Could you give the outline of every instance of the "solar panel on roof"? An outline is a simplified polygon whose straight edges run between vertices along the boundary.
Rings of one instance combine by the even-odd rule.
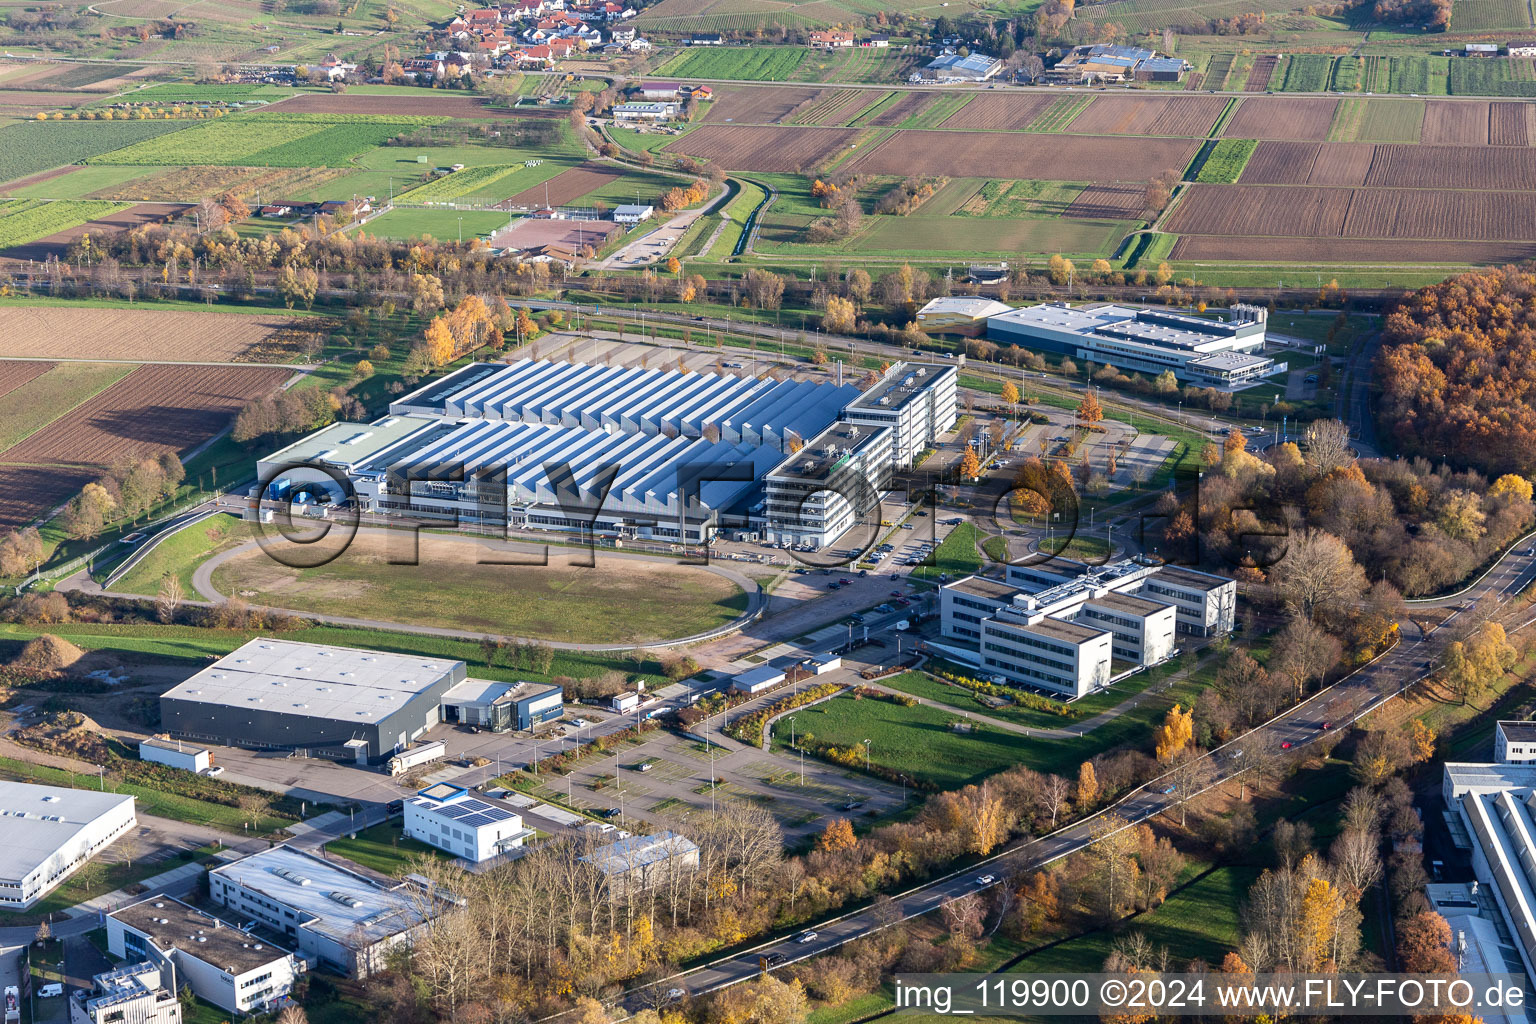
[[[473,827],[477,828],[484,825],[492,823],[493,819],[486,815],[482,814],[474,814],[459,820],[460,823],[468,827]]]
[[[482,812],[491,809],[491,805],[475,799],[464,799],[458,806],[473,812]]]

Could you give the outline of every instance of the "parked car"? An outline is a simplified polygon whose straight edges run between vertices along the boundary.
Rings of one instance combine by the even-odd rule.
[[[224,766],[218,765],[213,765],[206,770],[206,775],[210,777],[217,777],[223,774],[225,770]]]

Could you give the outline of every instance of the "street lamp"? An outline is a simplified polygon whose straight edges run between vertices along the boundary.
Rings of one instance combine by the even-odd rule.
[[[863,745],[865,746],[866,760],[866,773],[869,773],[870,769],[870,752],[871,740],[867,738],[863,740]]]

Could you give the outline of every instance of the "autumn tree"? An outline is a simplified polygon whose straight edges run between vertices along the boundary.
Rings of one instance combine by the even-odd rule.
[[[1517,652],[1508,641],[1503,627],[1499,622],[1489,621],[1484,623],[1466,639],[1454,641],[1447,646],[1442,663],[1442,675],[1448,687],[1460,698],[1463,705],[1495,687],[1513,665]]]
[[[1000,396],[1003,403],[1011,408],[1017,406],[1020,400],[1020,394],[1018,386],[1011,381],[1004,383]]]
[[[817,849],[830,851],[851,850],[857,845],[857,839],[851,823],[848,819],[838,818],[830,822],[823,831],[817,842]]]
[[[854,331],[856,324],[856,307],[851,299],[834,295],[828,297],[822,320],[823,329],[829,333],[848,333]]]
[[[1103,420],[1103,410],[1095,391],[1090,389],[1085,395],[1076,408],[1076,417],[1079,423],[1085,426],[1091,426]]]
[[[1193,743],[1193,708],[1185,710],[1177,703],[1167,712],[1163,724],[1157,728],[1154,738],[1155,754],[1158,761],[1166,764],[1181,756]]]
[[[961,478],[967,480],[976,480],[981,472],[979,459],[974,446],[967,446],[961,461],[958,472]]]
[[[1073,797],[1074,802],[1080,810],[1085,810],[1095,804],[1099,795],[1099,785],[1096,772],[1091,761],[1085,761],[1080,765]]]

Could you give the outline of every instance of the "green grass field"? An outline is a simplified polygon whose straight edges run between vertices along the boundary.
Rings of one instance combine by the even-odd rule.
[[[1481,32],[1526,29],[1532,26],[1530,6],[1525,0],[1457,0],[1451,14],[1450,32]]]
[[[1237,182],[1257,146],[1257,141],[1249,139],[1222,139],[1214,142],[1210,151],[1201,165],[1196,180],[1200,182],[1223,183],[1233,183]]]
[[[723,624],[745,610],[748,596],[729,580],[701,568],[624,560],[611,562],[602,570],[563,566],[557,558],[550,566],[483,564],[491,554],[479,545],[422,537],[418,565],[391,564],[392,546],[409,541],[364,533],[336,560],[317,568],[298,570],[279,564],[258,550],[238,556],[215,569],[212,581],[221,594],[248,594],[262,603],[308,612],[565,641],[617,643],[688,636]]]
[[[326,844],[325,849],[328,853],[345,858],[372,870],[391,877],[399,878],[410,872],[412,862],[422,856],[445,860],[452,860],[448,854],[418,840],[403,835],[400,823],[396,819],[357,832],[353,838],[343,837]]]
[[[1322,54],[1290,54],[1283,63],[1284,75],[1280,90],[1288,92],[1319,92],[1327,89],[1334,57]]]
[[[1328,141],[1347,142],[1415,143],[1420,140],[1425,112],[1424,100],[1405,98],[1363,98],[1353,97],[1340,100],[1328,133]]]
[[[235,517],[226,513],[181,529],[158,544],[111,588],[113,592],[129,594],[156,595],[166,574],[176,576],[185,594],[195,594],[191,577],[197,565],[219,551],[251,539],[254,535],[250,527]]]
[[[61,199],[83,199],[100,190],[113,189],[157,171],[153,168],[104,166],[82,166],[69,168],[66,173],[32,184],[8,190],[11,196],[26,198]]]
[[[1027,131],[1040,132],[1056,132],[1065,131],[1070,124],[1092,101],[1093,97],[1089,95],[1070,95],[1056,98],[1049,106],[1033,119],[1027,127]]]
[[[466,241],[498,231],[508,226],[514,219],[511,214],[493,211],[417,209],[397,208],[369,222],[363,230],[368,234],[384,238],[406,240],[430,236],[441,241],[456,241],[461,237]]]
[[[749,219],[767,197],[767,191],[755,182],[740,178],[742,189],[722,210],[726,222],[725,226],[710,248],[707,258],[723,260],[735,254]]]
[[[754,81],[787,81],[807,55],[805,48],[776,46],[740,47],[691,47],[670,60],[658,70],[658,74],[673,75],[685,78]]]
[[[953,528],[934,551],[933,564],[915,567],[911,574],[915,578],[937,581],[941,575],[947,575],[950,580],[977,572],[982,567],[982,559],[977,546],[982,534],[973,524],[966,522]]]

